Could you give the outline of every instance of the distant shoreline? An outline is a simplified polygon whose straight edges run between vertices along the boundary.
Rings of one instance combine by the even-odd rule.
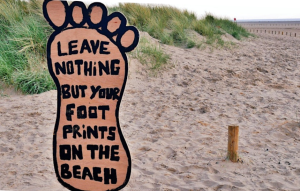
[[[262,23],[278,22],[295,22],[293,23],[297,22],[296,23],[300,22],[300,18],[296,19],[255,19],[243,20],[245,19],[241,20],[237,20],[238,23],[259,23],[257,22]]]

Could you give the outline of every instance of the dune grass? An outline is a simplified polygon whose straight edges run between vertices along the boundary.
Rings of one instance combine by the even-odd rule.
[[[162,6],[148,6],[137,4],[127,3],[125,4],[119,4],[119,6],[110,8],[111,11],[119,11],[125,14],[130,24],[136,26],[139,30],[147,32],[153,37],[160,40],[164,44],[179,46],[189,48],[196,46],[197,42],[188,36],[187,30],[191,30],[195,31],[199,34],[206,37],[206,43],[211,44],[216,43],[220,45],[224,44],[220,37],[220,36],[226,32],[232,35],[239,40],[243,37],[248,37],[250,34],[242,27],[227,19],[217,18],[210,14],[205,15],[202,19],[198,19],[195,14],[187,11],[182,11],[174,7]]]
[[[31,0],[27,1],[17,0],[0,0],[0,80],[18,89],[27,94],[33,94],[48,91],[56,88],[52,79],[47,69],[46,58],[46,48],[47,40],[53,30],[48,24],[42,16],[42,0]],[[144,6],[137,4],[119,4],[119,6],[109,8],[109,12],[118,11],[122,12],[127,17],[129,24],[136,26],[139,30],[148,32],[153,37],[160,40],[161,43],[187,48],[200,47],[199,42],[188,35],[188,31],[194,31],[200,35],[205,36],[206,41],[200,43],[205,43],[211,45],[217,44],[222,46],[224,43],[220,36],[225,32],[231,34],[236,38],[246,37],[250,35],[246,30],[230,21],[225,19],[220,19],[216,18],[211,15],[207,15],[202,19],[197,19],[195,14],[185,11],[181,11],[173,7],[161,6]],[[146,42],[142,39],[134,54],[142,63],[150,63],[150,68],[154,70],[159,68],[168,62],[169,57],[161,49]]]
[[[0,4],[0,34],[1,32],[0,41],[0,79],[8,84],[12,85],[23,92],[28,94],[41,93],[51,89],[55,89],[55,86],[46,68],[46,49],[47,39],[51,33],[52,29],[47,24],[42,16],[41,1],[35,0],[31,0],[27,2],[19,0],[3,0]]]
[[[131,53],[130,54],[131,56],[138,59],[141,63],[148,66],[150,68],[148,69],[154,70],[158,69],[165,65],[167,63],[169,59],[169,55],[165,54],[159,45],[158,46],[150,42],[147,38],[143,37],[140,39],[139,46]]]

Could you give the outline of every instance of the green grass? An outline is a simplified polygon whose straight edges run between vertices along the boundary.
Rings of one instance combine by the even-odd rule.
[[[46,46],[47,40],[53,30],[48,24],[42,16],[42,0],[31,0],[27,1],[19,0],[0,0],[0,80],[18,89],[27,94],[33,94],[51,90],[56,88],[52,79],[47,69],[46,58]],[[211,46],[223,46],[224,42],[220,36],[226,32],[233,35],[237,40],[250,35],[244,28],[240,27],[228,20],[215,17],[211,15],[206,15],[203,19],[198,19],[195,14],[189,12],[166,6],[145,6],[137,4],[131,4],[125,3],[118,6],[109,8],[109,12],[118,11],[122,12],[127,17],[129,24],[134,25],[140,30],[147,32],[162,43],[187,48]],[[137,58],[151,69],[156,70],[160,68],[168,62],[169,56],[164,53],[161,48],[142,38],[140,43],[136,49],[131,55]],[[205,37],[204,39],[200,40],[189,35],[189,30]]]
[[[42,93],[46,91],[48,91],[52,89],[55,89],[54,83],[53,83],[52,79],[49,74],[48,71],[36,72],[28,71],[25,71],[21,72],[17,72],[14,76],[13,74],[13,79],[15,83],[15,86],[23,92],[30,93],[28,94]]]
[[[8,84],[13,85],[16,89],[20,89],[23,92],[29,94],[39,93],[56,88],[46,68],[46,49],[47,39],[51,33],[52,30],[45,21],[42,15],[41,2],[36,0],[31,0],[28,2],[17,0],[3,0],[0,4],[0,34],[1,32],[0,41],[0,79]]]
[[[148,66],[151,70],[155,70],[160,68],[167,64],[169,59],[169,56],[163,52],[163,51],[160,46],[150,42],[147,38],[143,37],[140,40],[138,47],[130,54],[132,57],[136,58],[143,64]]]
[[[242,27],[227,19],[217,18],[210,14],[205,15],[203,19],[198,19],[195,14],[187,11],[182,11],[174,7],[162,6],[148,6],[137,4],[128,3],[124,4],[119,4],[119,6],[110,8],[110,11],[120,11],[126,16],[130,24],[136,26],[139,30],[147,32],[153,37],[160,40],[164,44],[179,46],[187,48],[194,47],[197,43],[195,39],[188,38],[186,30],[194,30],[199,34],[206,37],[206,43],[211,45],[215,43],[222,46],[225,43],[219,37],[226,32],[232,35],[239,40],[243,37],[248,37],[250,34]]]
[[[187,41],[187,48],[192,48],[196,46],[196,42],[190,39],[190,40]]]

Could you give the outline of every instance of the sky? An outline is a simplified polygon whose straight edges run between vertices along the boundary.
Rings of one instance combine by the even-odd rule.
[[[101,2],[107,6],[118,5],[118,3],[123,3],[127,2],[132,3],[151,4],[168,5],[182,9],[186,9],[190,11],[195,13],[199,17],[205,16],[205,13],[210,13],[216,16],[221,17],[225,17],[231,19],[236,18],[237,20],[258,19],[291,19],[300,18],[300,0],[249,0],[245,1],[241,0],[206,0],[204,1],[194,0],[154,0],[96,0],[80,0],[86,2]]]

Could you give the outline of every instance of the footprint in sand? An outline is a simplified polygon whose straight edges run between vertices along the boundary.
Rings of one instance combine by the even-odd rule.
[[[69,5],[64,1],[45,0],[43,6],[44,16],[54,30],[48,41],[47,50],[48,69],[57,87],[58,101],[57,118],[53,138],[53,155],[55,171],[58,179],[61,184],[71,190],[118,190],[124,187],[129,180],[131,168],[131,160],[129,151],[119,125],[118,116],[119,108],[126,82],[128,70],[128,64],[125,52],[129,52],[137,46],[139,38],[138,30],[132,26],[126,26],[126,19],[121,13],[115,12],[108,16],[106,7],[100,3],[92,3],[88,8],[81,2],[76,1]]]

